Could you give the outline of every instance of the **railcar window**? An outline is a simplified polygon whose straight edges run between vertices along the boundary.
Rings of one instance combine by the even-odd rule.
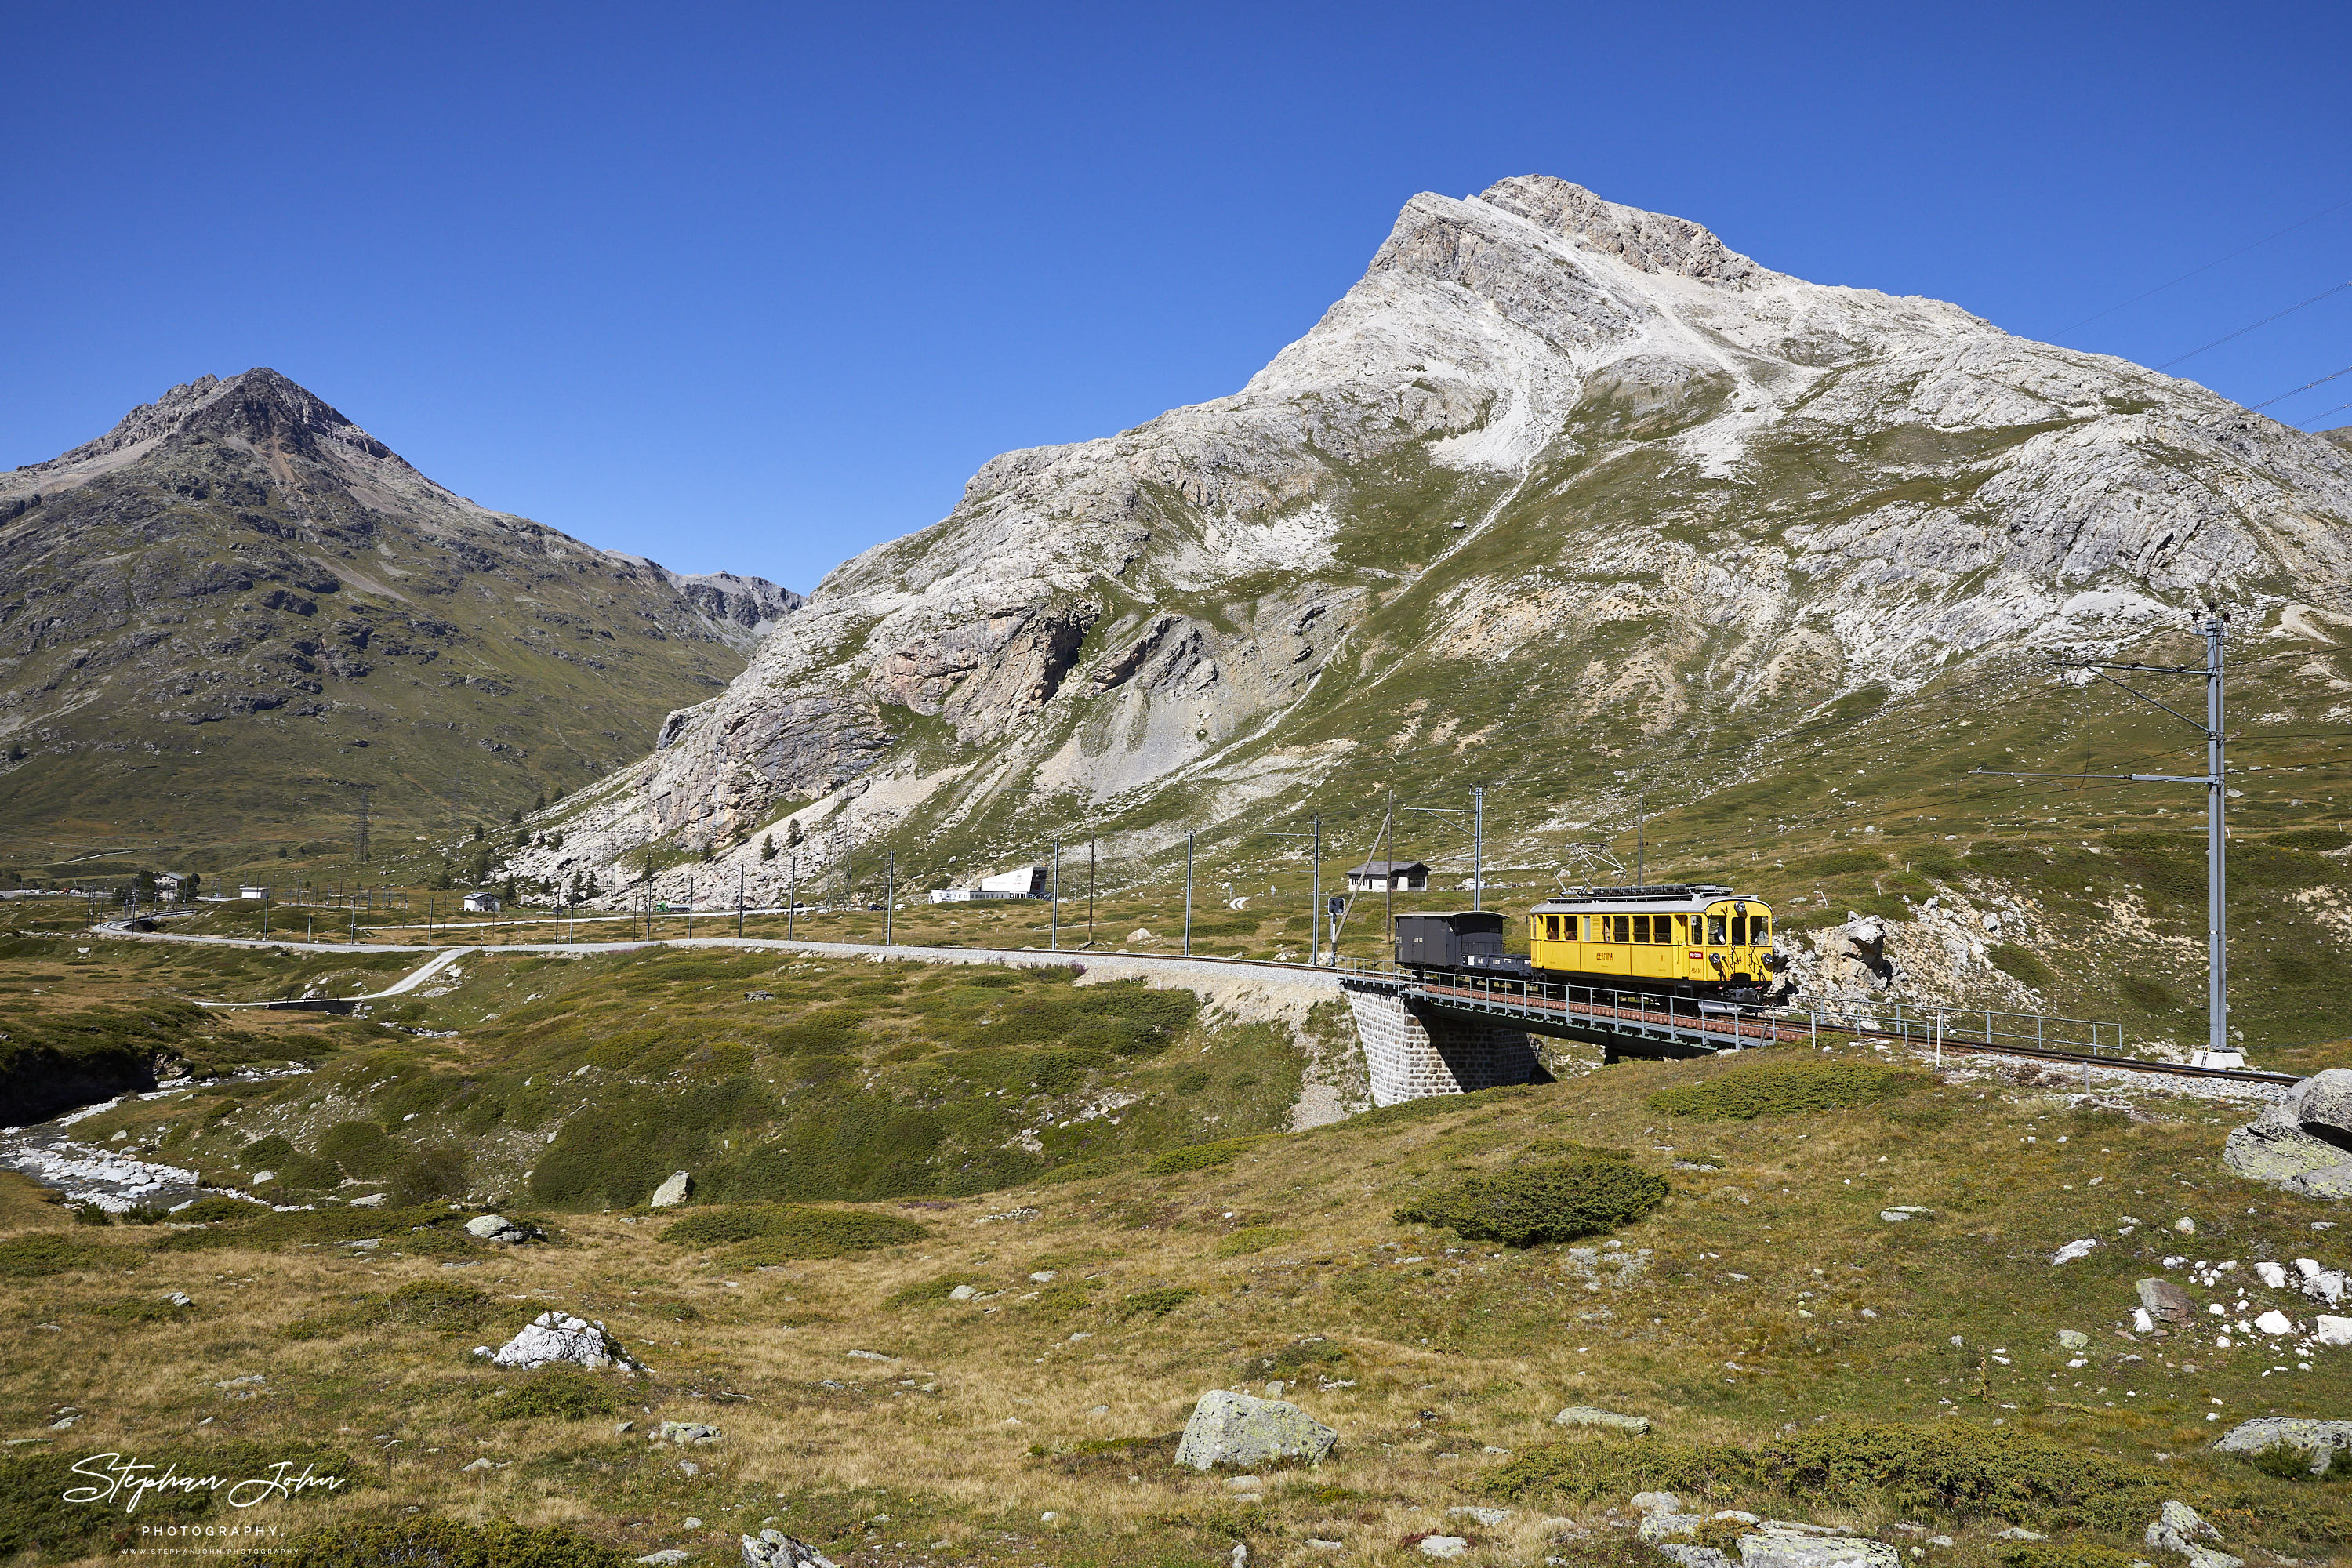
[[[1650,942],[1651,926],[1651,917],[1645,914],[1633,916],[1633,931],[1631,940],[1633,943],[1645,944]]]
[[[1709,945],[1720,946],[1726,944],[1727,938],[1726,916],[1711,914],[1706,917],[1707,941]]]
[[[1621,943],[1631,942],[1631,916],[1620,915],[1613,917],[1613,937],[1616,942]]]
[[[1750,934],[1752,942],[1759,945],[1766,943],[1769,939],[1769,916],[1756,916],[1751,918]]]
[[[1545,916],[1545,933],[1547,941],[1558,941],[1559,937],[1559,917],[1556,915]]]
[[[1731,919],[1730,943],[1734,947],[1748,945],[1748,917],[1736,915]]]

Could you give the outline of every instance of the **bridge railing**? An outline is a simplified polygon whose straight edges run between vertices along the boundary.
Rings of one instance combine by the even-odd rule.
[[[2108,1022],[1990,1009],[1927,1005],[1894,1000],[1875,1009],[1772,1006],[1672,999],[1651,993],[1472,972],[1403,969],[1389,963],[1350,961],[1335,965],[1341,972],[1412,986],[1443,1001],[1499,1015],[1586,1021],[1602,1026],[1717,1048],[1737,1048],[1803,1036],[1815,1040],[1823,1032],[1888,1038],[1931,1050],[2004,1046],[2092,1056],[2127,1057],[2121,1026]]]

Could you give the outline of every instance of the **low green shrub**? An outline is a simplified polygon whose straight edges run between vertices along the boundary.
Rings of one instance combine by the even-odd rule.
[[[1896,1098],[1916,1085],[1916,1077],[1902,1070],[1868,1062],[1829,1061],[1738,1068],[1706,1080],[1658,1091],[1647,1097],[1647,1108],[1659,1114],[1696,1121],[1749,1120],[1868,1106]]]
[[[382,1176],[392,1170],[401,1155],[401,1147],[377,1121],[348,1121],[330,1126],[317,1140],[317,1152],[323,1158],[333,1160],[350,1175],[363,1178]]]
[[[1664,1201],[1671,1188],[1664,1179],[1612,1160],[1583,1160],[1515,1169],[1496,1175],[1470,1177],[1453,1188],[1425,1196],[1395,1211],[1398,1223],[1423,1223],[1452,1230],[1466,1240],[1495,1241],[1516,1247],[1570,1240],[1602,1233],[1652,1212]]]
[[[2005,1568],[2132,1568],[2134,1563],[2146,1561],[2137,1553],[2090,1542],[2045,1541],[2015,1542],[2003,1547],[1999,1559]]]
[[[1487,1474],[1489,1489],[1504,1498],[1592,1502],[1645,1487],[1713,1497],[1737,1491],[1761,1491],[1846,1508],[1886,1507],[1912,1516],[1929,1510],[1964,1520],[1998,1518],[2051,1528],[2136,1530],[2158,1510],[2165,1481],[2084,1446],[1972,1423],[1907,1424],[1841,1418],[1753,1447],[1598,1438],[1538,1445]]]
[[[485,1399],[492,1420],[557,1418],[573,1421],[614,1414],[620,1407],[619,1397],[611,1380],[582,1367],[558,1364],[541,1368],[504,1389],[503,1396]]]
[[[1875,851],[1853,850],[1838,850],[1800,858],[1789,863],[1787,869],[1792,878],[1813,877],[1831,877],[1883,869],[1886,864],[1885,855]]]
[[[1736,1446],[1605,1437],[1534,1445],[1485,1475],[1485,1489],[1502,1500],[1585,1504],[1618,1500],[1636,1490],[1661,1489],[1709,1498],[1756,1485],[1759,1468],[1751,1451]]]
[[[465,1150],[453,1144],[419,1149],[399,1161],[393,1170],[390,1189],[392,1204],[407,1206],[462,1196],[467,1191],[469,1157]]]
[[[393,1321],[405,1325],[448,1331],[478,1328],[492,1313],[492,1301],[487,1291],[451,1279],[413,1280],[395,1289],[386,1300],[386,1314]]]
[[[445,1518],[386,1514],[346,1520],[251,1553],[239,1561],[238,1568],[630,1568],[631,1557],[563,1525],[528,1528],[503,1518],[480,1526]]]
[[[268,1205],[221,1194],[212,1194],[196,1200],[168,1215],[169,1221],[188,1224],[236,1223],[268,1215],[272,1212]]]
[[[2315,1454],[2310,1450],[2281,1443],[2247,1454],[2244,1461],[2263,1474],[2289,1482],[2305,1482],[2322,1479],[2336,1469],[2332,1453],[2325,1452],[2326,1461],[2319,1472],[2314,1473]]]
[[[1220,1237],[1213,1247],[1213,1255],[1222,1258],[1252,1254],[1296,1239],[1298,1232],[1272,1226],[1262,1225],[1243,1227]]]
[[[289,1245],[343,1242],[374,1237],[401,1238],[401,1250],[469,1249],[462,1235],[467,1215],[437,1204],[404,1209],[337,1206],[261,1215],[226,1227],[177,1230],[149,1243],[144,1250],[173,1253],[226,1248],[272,1251]],[[434,1242],[446,1242],[446,1247],[436,1248]]]
[[[675,1245],[740,1245],[735,1257],[751,1263],[844,1256],[926,1239],[931,1233],[919,1224],[897,1215],[856,1210],[829,1209],[778,1205],[748,1205],[719,1207],[687,1215],[664,1229],[658,1239]]]
[[[1990,948],[1986,956],[1993,966],[2022,984],[2038,990],[2046,989],[2056,983],[2058,975],[2041,956],[2029,948],[2011,942],[2000,942]]]
[[[1126,1316],[1146,1315],[1156,1319],[1162,1317],[1199,1293],[1195,1289],[1183,1287],[1160,1287],[1129,1293],[1122,1301]]]
[[[135,1255],[130,1251],[88,1243],[63,1233],[37,1232],[0,1240],[0,1279],[28,1279],[47,1277],[75,1268],[135,1267]]]
[[[1259,1138],[1235,1138],[1185,1146],[1166,1152],[1151,1159],[1145,1167],[1148,1173],[1155,1175],[1171,1175],[1205,1169],[1228,1163],[1261,1142]]]

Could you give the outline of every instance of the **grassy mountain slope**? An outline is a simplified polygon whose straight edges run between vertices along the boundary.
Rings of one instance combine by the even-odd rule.
[[[1414,197],[1359,284],[1240,392],[1101,440],[1005,455],[983,467],[950,518],[844,564],[720,698],[684,717],[662,748],[542,819],[508,858],[525,877],[683,897],[689,879],[781,899],[787,876],[830,889],[895,856],[902,886],[937,886],[1087,839],[1121,889],[1169,884],[1189,830],[1221,879],[1293,856],[1317,816],[1341,867],[1374,851],[1388,803],[1461,810],[1486,785],[1488,857],[1532,889],[1580,865],[1571,844],[1605,841],[1632,871],[1640,811],[1650,872],[1733,880],[1818,924],[1861,907],[1908,922],[1933,900],[1995,895],[1976,856],[2027,846],[2038,866],[2109,833],[2183,832],[2194,792],[2084,776],[2181,767],[2193,734],[2120,693],[2051,668],[2084,652],[2188,660],[2187,615],[2210,591],[2233,606],[2235,825],[2250,837],[2347,825],[2341,734],[2352,703],[2352,466],[2342,448],[2138,365],[2015,338],[1949,304],[1813,284],[1768,271],[1691,223],[1608,204],[1562,181],[1525,178],[1465,199]],[[2051,1004],[2107,1009],[2135,982],[2165,1017],[2192,963],[2193,908],[2127,873],[2049,887]],[[2347,956],[2341,921],[2289,929],[2319,876],[2272,897],[2283,992]],[[1910,966],[1914,999],[2022,1003],[2013,979],[1973,953]],[[1406,814],[1393,843],[1467,874],[1466,820]],[[1884,874],[1823,876],[1820,858],[1865,850]],[[2189,684],[2151,676],[2151,696],[2194,702]],[[2076,774],[2073,787],[1973,770]]]
[[[761,629],[797,599],[755,579],[682,578],[652,563],[595,550],[536,523],[485,510],[436,486],[309,392],[267,369],[221,382],[206,377],[132,412],[107,437],[0,479],[0,865],[78,870],[230,868],[305,841],[351,845],[362,785],[387,837],[459,820],[495,820],[557,788],[574,788],[646,747],[667,710],[703,700],[738,671]]]

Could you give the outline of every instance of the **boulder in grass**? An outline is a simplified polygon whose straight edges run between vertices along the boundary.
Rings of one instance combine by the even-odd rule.
[[[479,1239],[504,1245],[518,1245],[541,1238],[540,1233],[534,1228],[498,1214],[485,1214],[469,1218],[465,1227],[468,1234]]]
[[[1338,1434],[1292,1404],[1215,1389],[1201,1396],[1186,1426],[1174,1462],[1204,1472],[1220,1464],[1250,1467],[1287,1458],[1318,1465],[1332,1448]]]
[[[2187,1558],[2190,1568],[2242,1568],[2242,1560],[2203,1544],[2220,1539],[2219,1531],[2188,1505],[2174,1500],[2163,1503],[2158,1520],[2146,1528],[2144,1542],[2151,1550],[2179,1554]]]
[[[2215,1444],[2215,1451],[2232,1454],[2255,1454],[2284,1447],[2311,1454],[2313,1473],[2326,1475],[2339,1465],[2352,1470],[2352,1420],[2327,1420],[2289,1417],[2260,1417],[2239,1424]]]
[[[1616,1413],[1591,1406],[1572,1405],[1560,1410],[1553,1418],[1554,1424],[1565,1426],[1593,1426],[1617,1430],[1636,1435],[1646,1434],[1652,1430],[1652,1422],[1646,1417]]]
[[[616,1367],[632,1373],[645,1369],[598,1323],[551,1310],[541,1314],[490,1356],[495,1365],[530,1369],[566,1363],[592,1369]]]
[[[2194,1320],[2195,1307],[2188,1294],[2177,1283],[2158,1278],[2139,1279],[2137,1288],[2140,1305],[2156,1321],[2173,1326],[2186,1325]]]
[[[680,1170],[674,1173],[659,1184],[648,1201],[650,1207],[661,1207],[675,1206],[683,1203],[691,1191],[692,1182],[689,1173]]]
[[[1895,1546],[1882,1542],[1858,1537],[1786,1532],[1768,1527],[1759,1533],[1741,1535],[1738,1542],[1742,1568],[1900,1568],[1900,1554]]]
[[[746,1534],[741,1536],[741,1556],[744,1568],[837,1568],[835,1563],[814,1547],[772,1529],[764,1529],[756,1536]]]

